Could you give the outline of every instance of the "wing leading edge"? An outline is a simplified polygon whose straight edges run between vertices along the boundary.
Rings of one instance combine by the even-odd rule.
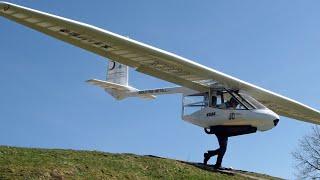
[[[21,24],[76,46],[134,68],[138,71],[200,92],[208,91],[210,87],[206,80],[213,80],[221,85],[231,89],[237,89],[246,92],[280,115],[316,124],[320,124],[320,112],[301,103],[254,85],[189,60],[180,56],[142,43],[119,35],[94,26],[50,14],[28,8],[5,2],[0,2],[0,15]]]

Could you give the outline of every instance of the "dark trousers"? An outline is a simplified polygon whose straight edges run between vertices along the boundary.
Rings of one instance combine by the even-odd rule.
[[[225,153],[227,149],[228,137],[228,136],[221,135],[217,134],[215,134],[218,140],[219,145],[220,147],[218,149],[214,150],[208,151],[208,153],[210,156],[211,157],[217,155],[218,155],[216,163],[216,165],[221,166],[222,160]]]

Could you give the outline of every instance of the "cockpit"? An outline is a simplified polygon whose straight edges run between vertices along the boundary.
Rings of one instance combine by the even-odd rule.
[[[213,91],[210,93],[202,93],[189,95],[185,95],[183,98],[183,113],[185,114],[189,114],[202,109],[206,107],[210,107],[214,108],[230,110],[244,110],[261,109],[265,109],[266,107],[252,97],[244,93],[237,91],[228,90],[224,89],[225,90]]]
[[[223,109],[228,109],[245,110],[258,109],[262,109],[267,108],[264,106],[259,102],[250,96],[243,93],[240,93],[237,91],[223,90],[225,91],[217,91],[211,95],[211,102],[208,107],[211,107]]]

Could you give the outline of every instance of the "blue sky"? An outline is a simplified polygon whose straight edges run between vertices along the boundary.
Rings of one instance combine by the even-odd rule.
[[[150,154],[188,161],[202,161],[203,152],[217,147],[216,137],[205,134],[202,129],[181,120],[181,97],[177,95],[160,96],[154,101],[142,101],[138,99],[129,99],[117,102],[100,89],[86,84],[85,80],[93,78],[105,79],[107,61],[103,58],[49,37],[2,18],[0,18],[0,80],[1,84],[0,93],[0,144],[13,146],[96,150],[110,152],[126,152],[140,154]],[[319,60],[320,56],[320,1],[312,0],[302,1],[286,0],[278,1],[274,0],[262,1],[249,0],[211,1],[156,1],[72,1],[17,1],[11,2],[85,22],[180,55],[228,74],[302,102],[320,110]],[[231,138],[224,161],[224,166],[265,173],[290,179],[294,178],[294,162],[290,153],[298,147],[298,140],[309,131],[313,125],[282,117],[278,126],[270,131]],[[130,84],[140,89],[167,86],[171,84],[130,70]]]

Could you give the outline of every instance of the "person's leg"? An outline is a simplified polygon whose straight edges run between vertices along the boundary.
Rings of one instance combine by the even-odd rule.
[[[207,164],[208,160],[212,157],[218,154],[220,150],[220,148],[219,148],[215,150],[208,150],[207,153],[204,153],[204,160],[203,162],[206,166]],[[217,135],[216,136],[218,140],[219,143],[219,139]],[[220,146],[220,143],[219,144]]]
[[[220,148],[219,148],[215,150],[208,150],[208,155],[209,153],[210,157],[217,155],[219,152]]]
[[[203,163],[205,165],[207,165],[207,163],[209,160],[210,159],[210,155],[207,153],[205,153],[203,154],[204,158]]]
[[[217,160],[215,166],[216,168],[220,168],[222,163],[223,157],[227,149],[228,137],[226,136],[217,135],[218,140],[220,148],[219,148]]]
[[[215,149],[217,150],[208,150],[207,153],[204,153],[204,160],[203,162],[206,166],[207,164],[207,163],[211,157],[217,155],[219,151],[219,149]]]

